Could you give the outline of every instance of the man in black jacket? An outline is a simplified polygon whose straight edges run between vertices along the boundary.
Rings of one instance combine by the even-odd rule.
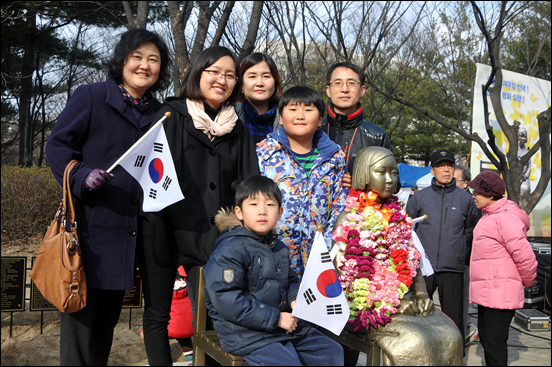
[[[363,111],[359,101],[366,92],[364,71],[359,67],[349,62],[341,62],[332,65],[328,70],[326,92],[331,101],[328,106],[328,114],[323,119],[320,129],[326,132],[330,138],[341,147],[345,154],[348,171],[352,172],[355,157],[361,149],[371,146],[379,146],[392,150],[390,139],[384,129],[368,121],[363,119]]]
[[[390,139],[385,130],[369,121],[363,119],[363,110],[359,100],[366,92],[364,71],[359,67],[349,62],[341,62],[331,65],[327,72],[327,81],[326,92],[330,100],[328,107],[328,114],[323,118],[320,130],[326,132],[330,139],[340,146],[344,153],[348,172],[352,172],[355,158],[357,154],[361,149],[372,146],[384,147],[392,151]],[[344,350],[345,366],[356,366],[359,352],[343,345]],[[350,176],[346,173],[343,181],[344,187],[350,187]],[[400,182],[396,190],[400,190]]]
[[[453,320],[459,329],[464,341],[465,335],[463,317],[463,297],[465,262],[466,254],[473,237],[473,230],[478,220],[477,210],[470,194],[456,185],[456,179],[454,178],[455,162],[454,153],[443,149],[433,153],[431,157],[431,172],[434,176],[431,186],[420,191],[410,198],[406,210],[411,219],[427,214],[427,219],[417,224],[416,231],[433,268],[434,274],[425,278],[428,293],[431,299],[437,288],[442,311]]]

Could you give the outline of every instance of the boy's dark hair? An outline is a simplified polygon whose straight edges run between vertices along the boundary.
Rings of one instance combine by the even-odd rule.
[[[320,117],[324,115],[324,102],[320,94],[313,89],[305,86],[297,86],[290,88],[284,92],[279,102],[279,112],[281,116],[284,108],[286,106],[292,102],[299,104],[303,104],[308,106],[313,105],[318,109]]]
[[[227,48],[222,46],[214,46],[206,49],[200,53],[190,66],[188,71],[183,79],[180,90],[179,98],[185,98],[193,100],[203,100],[204,98],[202,91],[201,93],[200,82],[203,71],[214,64],[220,59],[225,56],[229,56],[234,60],[236,72],[238,79],[231,94],[223,104],[226,105],[234,105],[242,90],[242,79],[241,70],[239,66],[238,60],[234,53]]]
[[[352,70],[358,75],[360,83],[362,83],[359,85],[363,86],[365,82],[365,74],[362,68],[352,63],[348,62],[339,62],[341,63],[336,63],[330,66],[327,72],[327,85],[330,85],[331,81],[331,78],[332,74],[336,68],[341,67],[347,68]]]
[[[276,183],[272,179],[259,175],[254,175],[244,180],[236,185],[235,205],[241,208],[244,200],[252,197],[259,193],[263,194],[266,197],[273,198],[278,202],[278,206],[281,207],[282,203],[282,195]]]
[[[271,57],[267,54],[261,53],[256,52],[249,55],[244,58],[241,62],[240,66],[242,75],[245,75],[245,72],[250,68],[262,62],[266,62],[271,72],[273,78],[275,82],[275,88],[274,92],[269,101],[269,103],[273,105],[277,105],[281,96],[282,92],[282,84],[280,75],[277,67],[275,63]],[[242,102],[245,98],[244,96],[242,92],[240,99]]]
[[[109,59],[104,61],[103,64],[109,78],[115,79],[118,83],[122,83],[122,74],[126,58],[135,50],[145,43],[153,43],[159,51],[161,59],[161,64],[158,79],[154,85],[148,89],[154,92],[169,87],[171,77],[170,68],[172,64],[172,60],[168,48],[162,38],[155,33],[144,29],[133,29],[123,33],[113,52],[113,54]]]

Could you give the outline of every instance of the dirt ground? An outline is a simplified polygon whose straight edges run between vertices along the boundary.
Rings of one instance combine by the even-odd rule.
[[[1,366],[50,366],[59,365],[60,313],[56,311],[47,311],[43,313],[43,326],[41,335],[41,312],[37,311],[29,312],[29,302],[28,300],[24,312],[14,312],[12,322],[12,334],[10,338],[10,312],[1,312]],[[142,328],[143,307],[142,309],[123,310],[118,324],[116,328],[110,358],[108,364],[115,366],[132,366],[147,365],[147,358],[143,341],[139,335]],[[28,264],[31,264],[31,257],[36,255],[40,241],[39,239],[30,244],[2,247],[1,256],[28,256]],[[174,362],[184,362],[180,346],[176,340],[171,340],[171,349]],[[31,281],[27,271],[27,283]]]

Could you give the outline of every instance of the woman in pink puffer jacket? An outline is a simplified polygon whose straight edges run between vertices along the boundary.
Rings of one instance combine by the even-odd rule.
[[[484,171],[467,184],[473,189],[473,198],[478,209],[482,209],[484,214],[475,227],[470,265],[470,302],[478,304],[478,325],[480,341],[484,349],[486,365],[507,365],[507,342],[510,324],[516,309],[524,308],[524,287],[532,287],[536,275],[537,263],[535,255],[526,237],[526,233],[530,226],[529,216],[513,202],[504,197],[505,185],[499,175],[491,171]]]

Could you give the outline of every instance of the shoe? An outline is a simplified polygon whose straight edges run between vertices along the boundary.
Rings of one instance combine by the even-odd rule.
[[[184,352],[183,354],[185,358],[185,362],[187,366],[192,366],[193,364],[193,351],[187,351],[189,352]]]
[[[469,333],[466,338],[465,340],[465,344],[466,346],[470,343],[478,338],[479,336],[477,327],[474,327]]]

